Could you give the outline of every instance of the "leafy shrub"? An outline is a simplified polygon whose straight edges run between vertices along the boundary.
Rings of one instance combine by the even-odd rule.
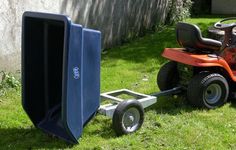
[[[170,0],[168,1],[169,3],[169,11],[166,22],[168,24],[172,24],[176,22],[181,21],[186,18],[190,17],[191,14],[190,13],[191,8],[193,3],[192,0]]]
[[[19,88],[20,86],[21,85],[19,80],[15,78],[13,74],[4,72],[3,70],[2,72],[0,72],[1,79],[0,84],[0,95],[3,95],[5,93],[6,89],[13,88]]]

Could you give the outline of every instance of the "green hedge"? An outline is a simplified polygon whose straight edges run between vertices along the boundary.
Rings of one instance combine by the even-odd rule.
[[[171,0],[167,1],[169,2],[169,11],[166,21],[167,24],[172,24],[174,23],[182,20],[189,17],[191,15],[190,13],[192,6],[193,3],[192,0]]]

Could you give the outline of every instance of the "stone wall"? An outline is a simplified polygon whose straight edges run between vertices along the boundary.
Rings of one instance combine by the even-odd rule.
[[[167,0],[54,0],[56,1],[48,0],[4,0],[0,2],[0,70],[13,71],[20,69],[21,38],[21,17],[24,11],[39,11],[44,12],[65,14],[72,18],[73,22],[81,24],[86,27],[100,30],[102,33],[103,48],[109,48],[115,45],[121,44],[122,40],[137,36],[145,30],[153,28],[157,25],[165,22],[169,7]]]

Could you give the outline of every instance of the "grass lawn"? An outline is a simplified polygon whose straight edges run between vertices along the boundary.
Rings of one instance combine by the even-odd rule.
[[[20,90],[11,89],[4,96],[0,97],[0,149],[69,149],[161,149],[236,149],[236,102],[233,101],[220,108],[213,110],[201,110],[195,109],[188,105],[185,99],[178,98],[174,99],[170,97],[161,98],[154,106],[145,110],[145,120],[141,129],[137,132],[133,134],[120,137],[117,137],[111,127],[111,119],[98,114],[85,128],[82,136],[79,140],[79,144],[75,145],[69,145],[62,141],[47,135],[34,127],[24,112],[21,106],[21,99]],[[156,75],[161,65],[167,61],[161,57],[162,50],[166,47],[178,47],[175,38],[175,31],[174,27],[166,27],[154,34],[150,34],[124,45],[110,50],[102,54],[101,79],[101,92],[109,91],[122,88],[126,88],[147,94],[159,91],[156,85]],[[198,24],[203,31],[209,26],[221,18],[216,18],[210,17],[206,19],[202,18],[193,18],[185,21]],[[143,80],[144,78],[149,80]]]

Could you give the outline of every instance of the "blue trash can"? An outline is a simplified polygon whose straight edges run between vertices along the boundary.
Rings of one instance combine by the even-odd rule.
[[[69,18],[63,15],[34,12],[25,12],[23,16],[22,27],[22,104],[25,111],[35,126],[50,134],[54,135],[72,143],[77,143],[77,139],[81,136],[84,125],[94,116],[100,104],[100,61],[101,39],[101,34],[99,31],[83,28],[81,25],[73,24]]]

